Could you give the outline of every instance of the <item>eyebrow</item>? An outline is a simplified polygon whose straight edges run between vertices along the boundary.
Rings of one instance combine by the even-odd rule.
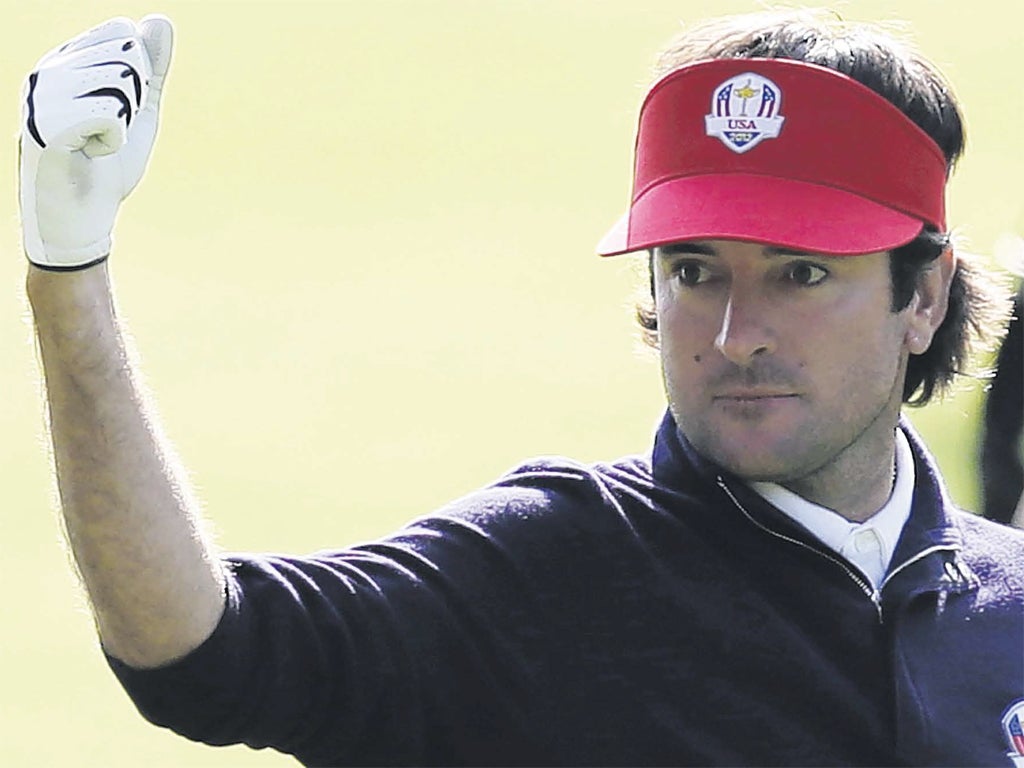
[[[672,256],[689,254],[715,257],[719,255],[717,250],[713,246],[697,242],[682,242],[668,244],[655,248],[665,256]],[[823,257],[824,254],[809,252],[787,247],[766,246],[764,252],[766,257],[787,256],[816,257]]]

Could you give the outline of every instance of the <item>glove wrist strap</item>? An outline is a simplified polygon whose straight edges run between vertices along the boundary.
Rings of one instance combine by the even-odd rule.
[[[80,271],[97,265],[107,260],[109,256],[109,253],[98,258],[80,264],[66,265],[40,263],[29,259],[30,263],[42,270],[50,272],[71,272]]]

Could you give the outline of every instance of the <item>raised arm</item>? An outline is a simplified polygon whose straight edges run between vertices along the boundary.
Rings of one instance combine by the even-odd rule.
[[[30,262],[27,286],[45,378],[56,471],[67,536],[90,599],[101,640],[108,653],[135,667],[156,667],[186,654],[211,634],[224,608],[225,580],[217,555],[201,530],[198,507],[138,383],[115,310],[106,263],[111,245],[110,233],[119,204],[141,179],[155,138],[160,96],[171,55],[172,27],[164,17],[148,17],[139,24],[118,18],[87,32],[44,57],[25,83],[20,153],[21,210],[25,250]]]

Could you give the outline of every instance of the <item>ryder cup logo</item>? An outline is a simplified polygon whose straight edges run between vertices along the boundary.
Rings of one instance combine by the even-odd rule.
[[[1014,703],[1005,714],[1002,721],[1003,728],[1011,750],[1008,754],[1016,768],[1024,768],[1024,698]]]
[[[782,93],[778,86],[770,80],[754,73],[744,73],[726,81],[715,89],[711,102],[711,112],[705,119],[707,136],[719,137],[727,147],[737,153],[743,153],[751,149],[764,139],[775,138],[779,135],[785,118],[780,115]]]

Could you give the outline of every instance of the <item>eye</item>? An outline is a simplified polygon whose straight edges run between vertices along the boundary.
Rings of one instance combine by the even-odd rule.
[[[813,286],[822,282],[827,278],[829,274],[827,270],[815,264],[808,262],[795,262],[787,266],[785,273],[786,278],[792,282],[802,286]]]
[[[708,267],[699,261],[679,261],[673,267],[673,272],[676,279],[684,286],[691,287],[704,283],[711,279],[712,273]]]

